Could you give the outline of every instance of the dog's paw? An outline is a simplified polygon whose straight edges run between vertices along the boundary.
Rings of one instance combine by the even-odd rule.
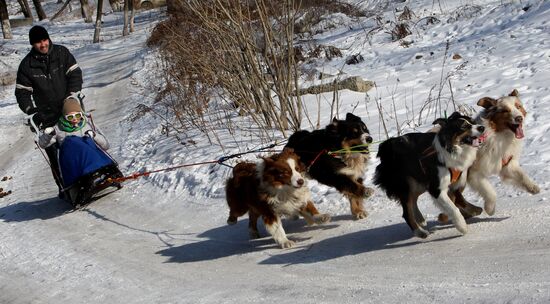
[[[495,211],[495,203],[493,202],[485,202],[484,207],[485,212],[490,216],[494,215]]]
[[[259,232],[254,230],[249,230],[249,238],[252,239],[256,239],[260,238]]]
[[[279,244],[282,249],[292,248],[295,244],[295,242],[291,240],[287,240],[289,239],[283,241]]]
[[[527,191],[532,194],[537,194],[541,191],[540,190],[539,186],[535,184],[532,184],[527,186]]]
[[[468,231],[468,227],[463,217],[461,216],[456,218],[455,217],[454,224],[455,228],[460,232],[465,235]]]
[[[374,189],[369,187],[365,187],[365,189],[363,197],[364,198],[366,199],[372,196],[373,195],[375,190]]]
[[[316,224],[323,224],[329,222],[330,222],[331,218],[332,217],[328,214],[317,214],[319,215],[315,215],[314,218]]]
[[[369,214],[365,211],[361,210],[359,211],[355,211],[353,214],[353,215],[356,221],[357,220],[358,220],[366,218],[368,215]]]
[[[229,216],[227,220],[227,224],[229,225],[233,225],[236,224],[238,219],[236,218],[238,217],[233,216]]]
[[[461,212],[465,218],[468,218],[480,215],[483,211],[483,209],[477,206],[472,205],[468,205],[465,209],[461,209]]]
[[[424,229],[420,227],[417,229],[416,229],[413,231],[414,235],[418,237],[423,239],[427,238],[430,233]]]

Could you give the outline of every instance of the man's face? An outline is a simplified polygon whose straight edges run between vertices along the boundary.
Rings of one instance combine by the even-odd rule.
[[[49,39],[44,39],[40,41],[33,44],[32,45],[36,50],[43,54],[47,54],[49,49],[49,43],[50,45]]]

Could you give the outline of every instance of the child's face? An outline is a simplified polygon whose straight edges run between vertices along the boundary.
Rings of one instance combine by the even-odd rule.
[[[65,115],[66,120],[70,122],[73,126],[75,126],[81,121],[83,116],[82,112],[69,112],[69,113]]]

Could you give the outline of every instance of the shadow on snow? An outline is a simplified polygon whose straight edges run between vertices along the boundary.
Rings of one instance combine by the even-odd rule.
[[[56,197],[30,202],[20,202],[5,206],[0,209],[0,220],[7,222],[20,222],[29,221],[37,219],[45,220],[57,217],[64,214],[72,209],[70,204]]]
[[[422,240],[413,236],[408,226],[404,222],[360,231],[337,236],[312,243],[303,242],[312,237],[304,237],[300,238],[300,234],[310,231],[331,229],[338,227],[334,222],[346,220],[350,217],[342,216],[333,218],[333,223],[317,226],[306,226],[303,221],[284,220],[283,224],[291,240],[297,241],[296,247],[286,250],[280,249],[271,236],[266,233],[264,228],[259,220],[260,235],[265,236],[260,239],[248,240],[248,219],[241,220],[234,226],[222,226],[207,231],[197,236],[206,239],[178,246],[170,247],[157,252],[162,256],[168,257],[167,263],[183,263],[213,260],[236,255],[240,255],[265,250],[270,250],[270,257],[259,264],[282,264],[286,265],[295,264],[314,263],[373,251],[405,247],[428,242],[437,242],[460,237],[459,234],[436,239],[436,233],[426,240]],[[498,222],[508,218],[474,218],[467,221],[471,224],[481,222]],[[431,231],[455,228],[451,225],[439,225],[435,222],[429,222],[428,227]]]
[[[377,227],[321,240],[320,241],[289,252],[284,252],[278,255],[273,255],[259,264],[281,264],[285,265],[314,263],[375,251],[407,247],[419,244],[444,241],[462,237],[457,230],[456,235],[437,238],[437,234],[433,234],[424,240],[413,236],[408,226],[404,223],[391,224],[393,225]],[[428,230],[433,231],[447,229],[454,229],[454,225],[450,224],[441,226],[437,222],[433,221],[428,223]],[[504,218],[474,218],[467,220],[469,224],[481,222],[501,222],[509,217]]]

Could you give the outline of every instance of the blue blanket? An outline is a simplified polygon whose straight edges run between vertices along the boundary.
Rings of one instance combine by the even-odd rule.
[[[93,139],[87,136],[82,137],[74,136],[67,136],[63,142],[59,150],[59,163],[64,187],[70,186],[83,176],[94,172],[105,166],[113,164],[113,160],[103,151],[97,146]]]

